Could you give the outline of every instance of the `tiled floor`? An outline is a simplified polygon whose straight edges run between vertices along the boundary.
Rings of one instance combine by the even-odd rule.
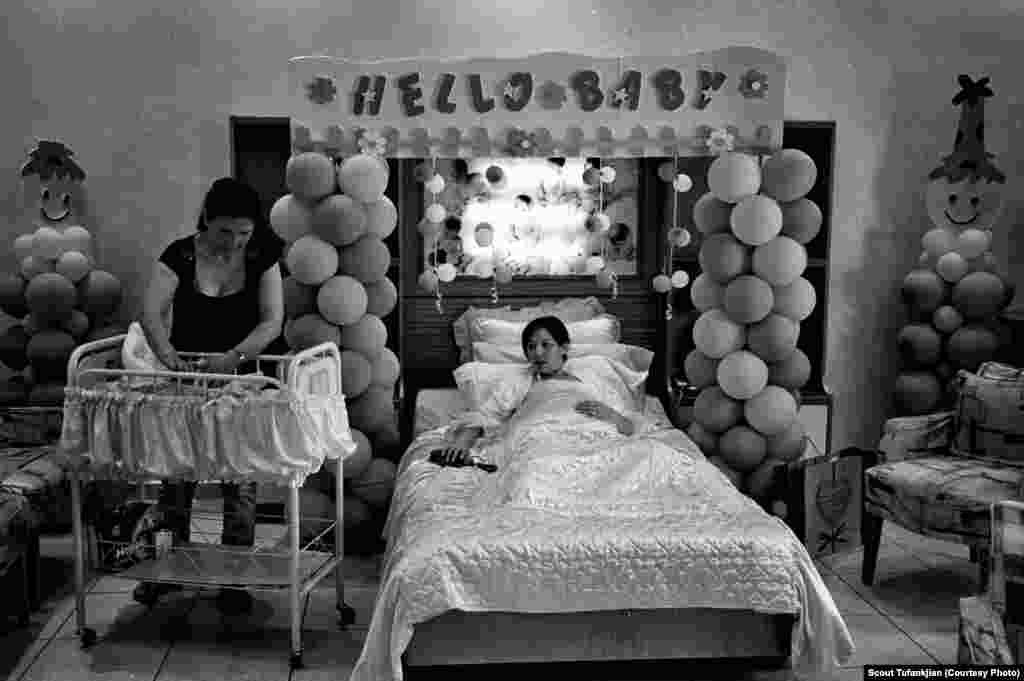
[[[209,593],[184,592],[149,611],[131,600],[134,583],[104,575],[94,583],[88,596],[87,612],[100,640],[92,649],[82,650],[76,637],[71,581],[70,538],[52,536],[44,540],[47,601],[41,612],[34,614],[30,627],[0,636],[0,673],[12,681],[75,681],[98,678],[107,681],[308,681],[321,680],[344,681],[360,651],[375,597],[377,559],[347,559],[347,600],[357,609],[357,624],[342,632],[335,626],[333,580],[325,580],[310,599],[305,620],[305,669],[289,670],[287,602],[285,593],[262,592],[250,617],[222,621]],[[850,628],[858,649],[857,658],[830,678],[845,681],[861,680],[863,663],[955,663],[957,640],[957,600],[976,591],[976,571],[963,547],[919,537],[887,525],[874,588],[860,584],[860,552],[820,562],[820,570]],[[591,678],[644,679],[695,679],[693,666],[679,665],[653,673],[645,665],[598,672]],[[791,679],[789,672],[740,672],[716,678]]]

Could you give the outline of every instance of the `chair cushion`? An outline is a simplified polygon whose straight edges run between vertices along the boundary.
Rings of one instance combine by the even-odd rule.
[[[24,496],[0,490],[0,542],[12,539],[23,539],[28,532],[37,530],[39,526],[39,519]]]
[[[69,475],[57,462],[57,444],[40,446],[0,448],[0,494],[15,494],[25,498],[29,502],[38,521],[44,528],[60,528],[70,524]]]
[[[985,362],[978,370],[977,374],[961,371],[957,377],[957,399],[954,418],[955,432],[950,447],[953,453],[965,456],[973,456],[1013,463],[1024,463],[1024,371],[994,362]]]
[[[990,505],[996,501],[1018,498],[1021,484],[1024,479],[1024,468],[984,459],[946,455],[936,455],[876,465],[866,471],[865,502],[868,511],[917,533],[983,547],[990,542]]]

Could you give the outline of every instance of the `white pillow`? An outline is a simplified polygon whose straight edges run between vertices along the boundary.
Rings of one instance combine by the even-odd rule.
[[[642,347],[619,343],[602,344],[570,343],[569,357],[602,356],[620,362],[634,371],[649,372],[655,353]],[[499,345],[483,342],[474,342],[473,347],[473,361],[501,364],[515,363],[520,364],[529,363],[520,344],[510,345]]]
[[[620,324],[616,317],[609,315],[601,315],[592,319],[581,321],[566,323],[571,344],[614,344],[620,341]],[[502,346],[522,346],[522,333],[529,322],[514,322],[496,319],[478,319],[473,320],[471,328],[473,342],[484,342]]]
[[[585,298],[566,298],[556,302],[544,301],[537,305],[514,309],[509,306],[486,308],[470,307],[457,319],[453,322],[453,329],[456,345],[460,350],[460,362],[472,361],[472,342],[483,339],[473,337],[472,324],[475,319],[499,319],[515,322],[527,322],[538,317],[548,315],[555,316],[567,323],[591,319],[604,313],[604,307],[597,298],[592,296]]]
[[[524,374],[526,367],[521,364],[498,364],[478,362],[469,362],[458,367],[453,374],[459,390],[471,409],[479,408],[499,386],[509,381],[516,380]]]

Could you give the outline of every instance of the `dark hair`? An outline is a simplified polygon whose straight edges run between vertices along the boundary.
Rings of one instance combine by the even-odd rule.
[[[446,230],[459,232],[462,227],[462,222],[460,218],[453,216],[448,216],[443,223]]]
[[[528,206],[532,206],[532,198],[528,195],[524,194],[516,195],[516,200],[521,201]]]
[[[557,317],[553,316],[543,316],[531,320],[525,327],[522,333],[521,341],[524,352],[526,352],[528,343],[530,339],[537,331],[542,329],[548,331],[552,337],[559,346],[563,346],[569,344],[570,340],[569,333],[563,321]]]
[[[251,242],[257,248],[283,249],[284,241],[273,231],[265,214],[258,194],[250,185],[229,177],[224,177],[214,181],[204,198],[202,208],[197,225],[197,231],[202,232],[209,228],[206,221],[221,218],[243,218],[253,221],[253,237]]]
[[[553,157],[548,159],[548,162],[559,167],[564,167],[566,162],[566,157]]]

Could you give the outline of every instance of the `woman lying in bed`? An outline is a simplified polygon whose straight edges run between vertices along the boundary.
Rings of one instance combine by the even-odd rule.
[[[519,377],[514,377],[491,394],[474,415],[455,424],[450,431],[450,444],[442,450],[441,461],[447,464],[465,464],[471,461],[470,452],[481,438],[505,425],[515,416],[519,421],[536,410],[554,414],[571,404],[572,409],[581,416],[603,422],[624,436],[633,435],[639,425],[625,412],[634,411],[623,404],[630,396],[614,389],[614,383],[620,379],[627,391],[638,387],[627,383],[643,383],[644,374],[629,375],[629,370],[603,357],[592,357],[569,360],[570,337],[565,324],[554,315],[533,319],[522,332],[522,347],[529,364]],[[461,384],[463,377],[457,369],[456,381]],[[617,403],[614,408],[608,402]],[[617,377],[608,377],[613,372]]]
[[[639,407],[647,374],[601,355],[571,356],[564,324],[546,317],[528,324],[521,339],[529,364],[466,363],[454,375],[472,410],[436,434],[446,440],[440,449],[449,460],[488,459],[498,467],[495,473],[473,467],[439,468],[430,463],[425,450],[439,441],[426,436],[402,460],[385,530],[389,548],[364,651],[351,676],[354,681],[401,679],[402,656],[413,636],[413,627],[450,611],[505,613],[550,613],[707,608],[796,615],[791,653],[795,667],[828,668],[849,658],[853,640],[805,549],[785,524],[738,491],[683,432],[642,417]]]

